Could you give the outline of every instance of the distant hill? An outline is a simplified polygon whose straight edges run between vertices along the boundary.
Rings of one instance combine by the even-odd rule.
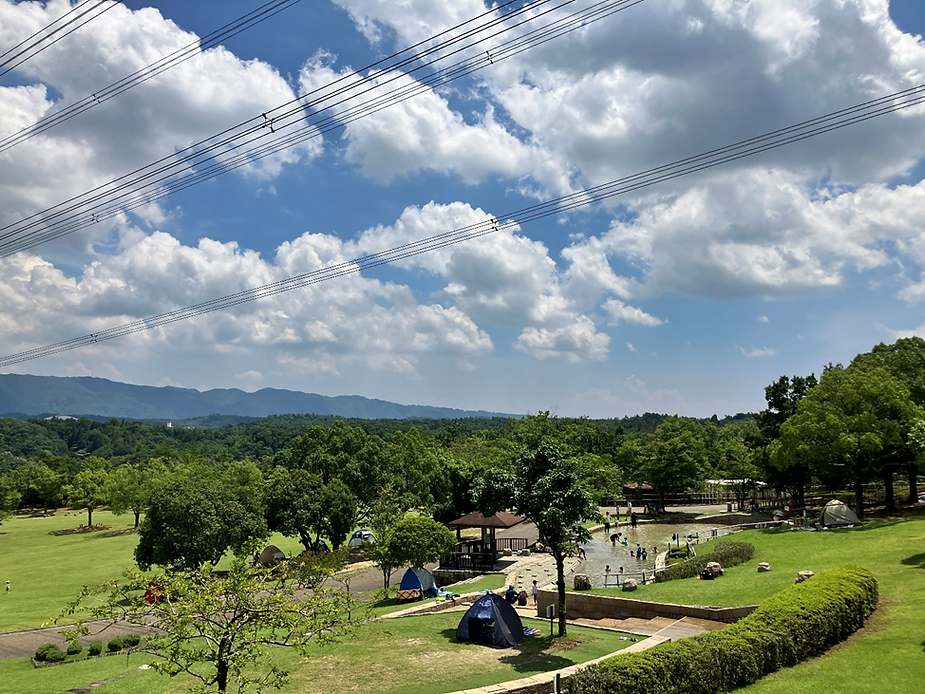
[[[56,377],[8,374],[0,376],[0,413],[19,413],[31,417],[50,414],[144,420],[185,420],[218,415],[246,418],[285,414],[314,414],[363,419],[402,419],[411,418],[450,419],[468,417],[511,416],[506,414],[420,405],[406,405],[358,396],[331,396],[268,388],[250,394],[238,389],[217,389],[201,392],[193,389],[131,385],[93,377]]]

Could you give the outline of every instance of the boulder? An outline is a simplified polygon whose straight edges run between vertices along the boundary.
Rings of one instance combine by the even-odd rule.
[[[799,571],[796,577],[795,583],[801,583],[805,581],[814,576],[814,572],[810,570],[803,570]]]
[[[724,571],[721,565],[717,562],[708,562],[706,565],[706,569],[712,573],[714,577],[724,575]]]
[[[522,551],[522,556],[530,556],[531,554],[531,550],[528,548],[527,548]]]
[[[770,572],[771,570],[769,563],[765,562],[763,562],[758,564],[758,571],[759,573],[766,572]]]
[[[506,548],[502,550],[502,556],[509,557],[511,557],[513,554],[512,550],[508,548]]]
[[[629,578],[624,581],[622,585],[622,589],[624,592],[635,591],[637,588],[637,580]]]
[[[590,576],[586,574],[574,574],[574,590],[578,591],[581,590],[590,590],[592,587]]]

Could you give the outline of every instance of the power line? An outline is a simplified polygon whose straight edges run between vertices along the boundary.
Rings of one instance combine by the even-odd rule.
[[[88,0],[66,13],[18,44],[9,49],[0,55],[0,72],[0,76],[5,75],[28,60],[43,52],[64,38],[117,5],[121,4],[123,0],[99,0],[94,3]],[[54,26],[76,12],[76,16],[58,26]],[[93,13],[103,5],[108,5],[94,15]],[[59,32],[64,32],[52,40]]]
[[[252,163],[365,116],[401,102],[433,86],[445,84],[591,24],[624,9],[640,4],[644,0],[605,0],[566,16],[550,20],[546,25],[481,51],[482,44],[575,2],[567,0],[511,24],[509,20],[551,2],[538,0],[414,53],[410,52],[432,41],[428,39],[393,55],[410,54],[395,63],[387,64],[391,57],[372,64],[381,71],[373,73],[367,68],[353,72],[311,92],[140,169],[0,229],[0,256],[10,255],[111,218],[227,172]],[[350,106],[351,101],[408,77],[461,53],[471,56],[425,75],[410,86],[397,86],[382,96],[369,98],[358,106]],[[485,16],[481,15],[437,36],[442,36]],[[296,126],[300,128],[281,137],[281,132]],[[332,114],[336,107],[347,109],[344,114]],[[407,73],[400,69],[414,65]]]
[[[16,133],[4,138],[0,139],[0,152],[5,151],[77,116],[149,80],[254,26],[263,22],[299,2],[301,0],[273,0],[223,26],[125,77],[39,120]]]
[[[71,339],[27,350],[0,358],[1,368],[167,325],[363,271],[492,234],[674,179],[748,157],[925,103],[925,83],[914,87],[703,153],[530,206],[501,216],[503,222],[493,217],[480,222],[278,281]]]

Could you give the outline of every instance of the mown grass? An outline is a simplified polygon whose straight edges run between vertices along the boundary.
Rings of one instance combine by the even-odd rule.
[[[827,694],[854,694],[861,691],[876,691],[881,694],[902,694],[925,690],[922,673],[925,669],[925,521],[919,512],[913,516],[876,519],[857,529],[816,532],[798,532],[785,529],[754,530],[738,534],[735,539],[749,542],[757,548],[753,560],[727,570],[726,575],[713,581],[686,579],[640,587],[631,597],[643,600],[713,606],[737,606],[755,604],[794,583],[797,571],[807,569],[818,572],[847,563],[855,563],[871,570],[879,581],[881,604],[864,629],[826,655],[795,667],[778,672],[747,688],[748,694],[793,694],[823,692]],[[771,573],[757,573],[758,562],[769,562]],[[593,590],[597,593],[627,595],[617,590]],[[698,547],[698,551],[709,551],[707,544]]]
[[[361,626],[356,636],[333,645],[313,647],[308,658],[302,658],[290,650],[274,649],[273,663],[292,672],[292,679],[282,691],[303,694],[330,694],[334,692],[399,692],[437,694],[502,682],[552,670],[593,659],[628,646],[632,642],[618,640],[622,634],[570,626],[568,639],[563,641],[544,635],[529,637],[517,647],[502,649],[456,641],[455,631],[463,612],[455,612],[385,620]],[[168,678],[148,670],[137,670],[151,658],[135,654],[127,658],[121,655],[35,670],[27,658],[0,661],[0,690],[25,694],[37,694],[83,688],[110,678],[124,676],[106,684],[99,690],[113,694],[172,694],[186,691],[194,682],[189,677]],[[525,620],[525,625],[542,629],[545,623],[535,620]]]

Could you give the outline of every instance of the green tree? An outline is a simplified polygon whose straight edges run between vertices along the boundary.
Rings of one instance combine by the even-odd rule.
[[[387,484],[380,490],[377,501],[373,504],[370,515],[370,525],[378,541],[368,548],[370,558],[381,569],[383,576],[383,591],[388,591],[392,574],[401,564],[391,551],[390,538],[395,526],[403,517],[407,508],[400,494],[395,491],[391,484]]]
[[[119,516],[131,511],[134,516],[134,529],[139,527],[141,513],[148,507],[152,493],[155,487],[166,472],[166,468],[153,464],[147,464],[143,470],[128,464],[117,467],[109,473],[108,489],[110,508],[113,514]]]
[[[86,468],[77,474],[72,482],[63,490],[71,507],[87,509],[88,515],[87,527],[92,527],[92,513],[98,507],[107,503],[109,499],[108,490],[108,480],[109,474],[105,468],[95,466]]]
[[[62,618],[89,610],[91,618],[144,626],[157,625],[158,631],[142,641],[137,649],[155,657],[154,669],[171,676],[184,673],[200,681],[203,688],[225,694],[233,684],[241,692],[266,686],[282,687],[289,675],[276,664],[270,647],[292,647],[304,657],[311,642],[328,643],[352,632],[357,624],[347,616],[351,607],[349,594],[342,591],[302,588],[302,584],[276,570],[250,569],[242,558],[237,558],[225,574],[217,574],[209,562],[194,570],[176,571],[154,577],[127,570],[122,579],[94,588],[86,588],[64,612]],[[75,627],[62,632],[72,641],[87,633],[86,623],[80,621]]]
[[[356,526],[357,522],[357,504],[352,492],[340,478],[333,478],[328,484],[323,487],[320,494],[323,512],[321,524],[322,532],[330,539],[333,549],[339,549],[347,537]]]
[[[703,482],[705,469],[705,452],[702,437],[701,425],[691,419],[672,416],[665,419],[656,429],[649,442],[649,454],[636,473],[638,481],[647,481],[654,489],[663,503],[667,495],[679,494]]]
[[[2,475],[0,478],[0,523],[9,518],[18,507],[21,496],[11,475]]]
[[[277,465],[267,476],[265,490],[266,517],[269,529],[287,536],[298,536],[306,551],[311,550],[313,541],[318,538],[324,515],[323,499],[320,491],[323,485],[321,476],[299,468],[291,470]]]
[[[181,563],[189,567],[197,567],[207,563],[216,564],[227,550],[242,551],[251,539],[267,537],[268,533],[262,508],[254,508],[227,489],[221,479],[195,468],[184,468],[159,485],[152,495],[149,508],[139,528],[139,541],[135,551],[136,562],[145,571],[153,565],[168,566]]]
[[[590,535],[582,523],[589,520],[602,520],[590,490],[578,472],[576,461],[564,456],[556,445],[548,441],[540,444],[536,450],[524,454],[518,459],[516,472],[497,471],[478,480],[473,493],[479,510],[486,516],[509,508],[536,524],[542,541],[551,548],[556,563],[559,610],[558,636],[566,637],[566,596],[564,570],[564,558],[576,551],[576,543],[589,540]]]
[[[44,463],[35,463],[20,469],[22,474],[22,478],[43,502],[43,515],[47,516],[49,506],[56,506],[63,496],[64,482],[64,477]]]
[[[389,550],[396,566],[407,564],[419,568],[428,563],[435,562],[453,552],[455,545],[455,536],[447,527],[429,517],[411,512],[404,515],[392,528],[386,539]]]
[[[860,518],[864,515],[863,484],[883,473],[884,466],[892,464],[891,457],[906,444],[909,431],[916,421],[925,417],[923,410],[911,401],[908,389],[884,368],[865,370],[850,368],[846,370],[831,370],[824,374],[819,383],[800,403],[795,414],[781,428],[779,445],[773,454],[779,457],[792,456],[809,462],[820,476],[839,479],[853,485],[855,496],[855,510]]]
[[[885,368],[908,388],[911,400],[917,405],[925,408],[925,339],[917,336],[903,338],[890,345],[881,343],[874,347],[870,353],[859,354],[852,362],[851,368],[866,369],[880,367]],[[909,489],[908,502],[915,503],[918,495],[917,476],[921,472],[920,457],[916,451],[907,449],[899,452],[897,457],[896,466],[905,470],[909,481]],[[892,488],[891,479],[889,484],[887,491],[891,496]]]

